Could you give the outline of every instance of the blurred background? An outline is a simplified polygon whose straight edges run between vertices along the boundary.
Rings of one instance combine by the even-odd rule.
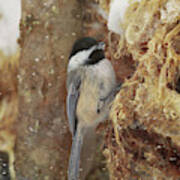
[[[18,47],[17,40],[19,36],[19,24],[21,16],[21,1],[19,0],[7,0],[5,1],[0,1],[0,50],[3,54],[7,56],[11,56],[17,52],[18,51]]]

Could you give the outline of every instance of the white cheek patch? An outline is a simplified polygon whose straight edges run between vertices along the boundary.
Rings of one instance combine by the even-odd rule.
[[[98,48],[96,45],[91,48],[90,49],[81,51],[76,54],[70,58],[68,66],[68,72],[72,71],[78,68],[83,65],[84,65],[84,64],[87,60],[89,56],[92,52],[93,51],[97,48],[98,50],[99,46]]]
[[[82,51],[71,57],[71,58],[68,65],[68,72],[72,71],[76,69],[80,66],[83,65],[83,64],[88,57],[87,55],[87,51],[85,50],[83,51]]]

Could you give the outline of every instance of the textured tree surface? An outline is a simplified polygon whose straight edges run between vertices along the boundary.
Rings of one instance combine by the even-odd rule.
[[[19,118],[17,122],[17,140],[15,152],[16,159],[15,163],[17,180],[25,179],[32,180],[57,180],[66,178],[68,159],[71,143],[71,137],[69,132],[65,115],[65,98],[66,94],[65,87],[66,68],[69,52],[73,41],[80,35],[82,30],[81,25],[81,6],[79,2],[74,0],[63,1],[63,0],[52,0],[43,1],[39,0],[35,1],[23,0],[22,3],[21,36],[19,40],[21,48],[20,64],[18,77],[19,81]]]

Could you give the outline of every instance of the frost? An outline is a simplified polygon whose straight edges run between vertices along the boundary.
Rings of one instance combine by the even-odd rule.
[[[41,60],[37,57],[33,60],[35,60],[35,62],[39,62]]]
[[[76,33],[74,32],[72,32],[72,36],[76,36]]]
[[[34,72],[32,72],[32,76],[36,76],[36,73]]]

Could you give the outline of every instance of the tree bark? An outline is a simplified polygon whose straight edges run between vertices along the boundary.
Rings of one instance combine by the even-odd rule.
[[[23,0],[22,3],[21,36],[19,40],[21,51],[19,73],[18,77],[19,81],[18,90],[19,88],[19,118],[17,122],[17,139],[15,152],[16,158],[15,164],[17,179],[20,180],[24,179],[33,180],[61,180],[66,179],[67,172],[68,159],[71,143],[71,137],[68,128],[65,112],[65,102],[66,92],[65,88],[66,68],[70,49],[75,39],[81,35],[82,31],[81,3],[75,0],[70,0],[66,1],[62,0],[48,0],[44,1],[40,0],[33,1]]]

